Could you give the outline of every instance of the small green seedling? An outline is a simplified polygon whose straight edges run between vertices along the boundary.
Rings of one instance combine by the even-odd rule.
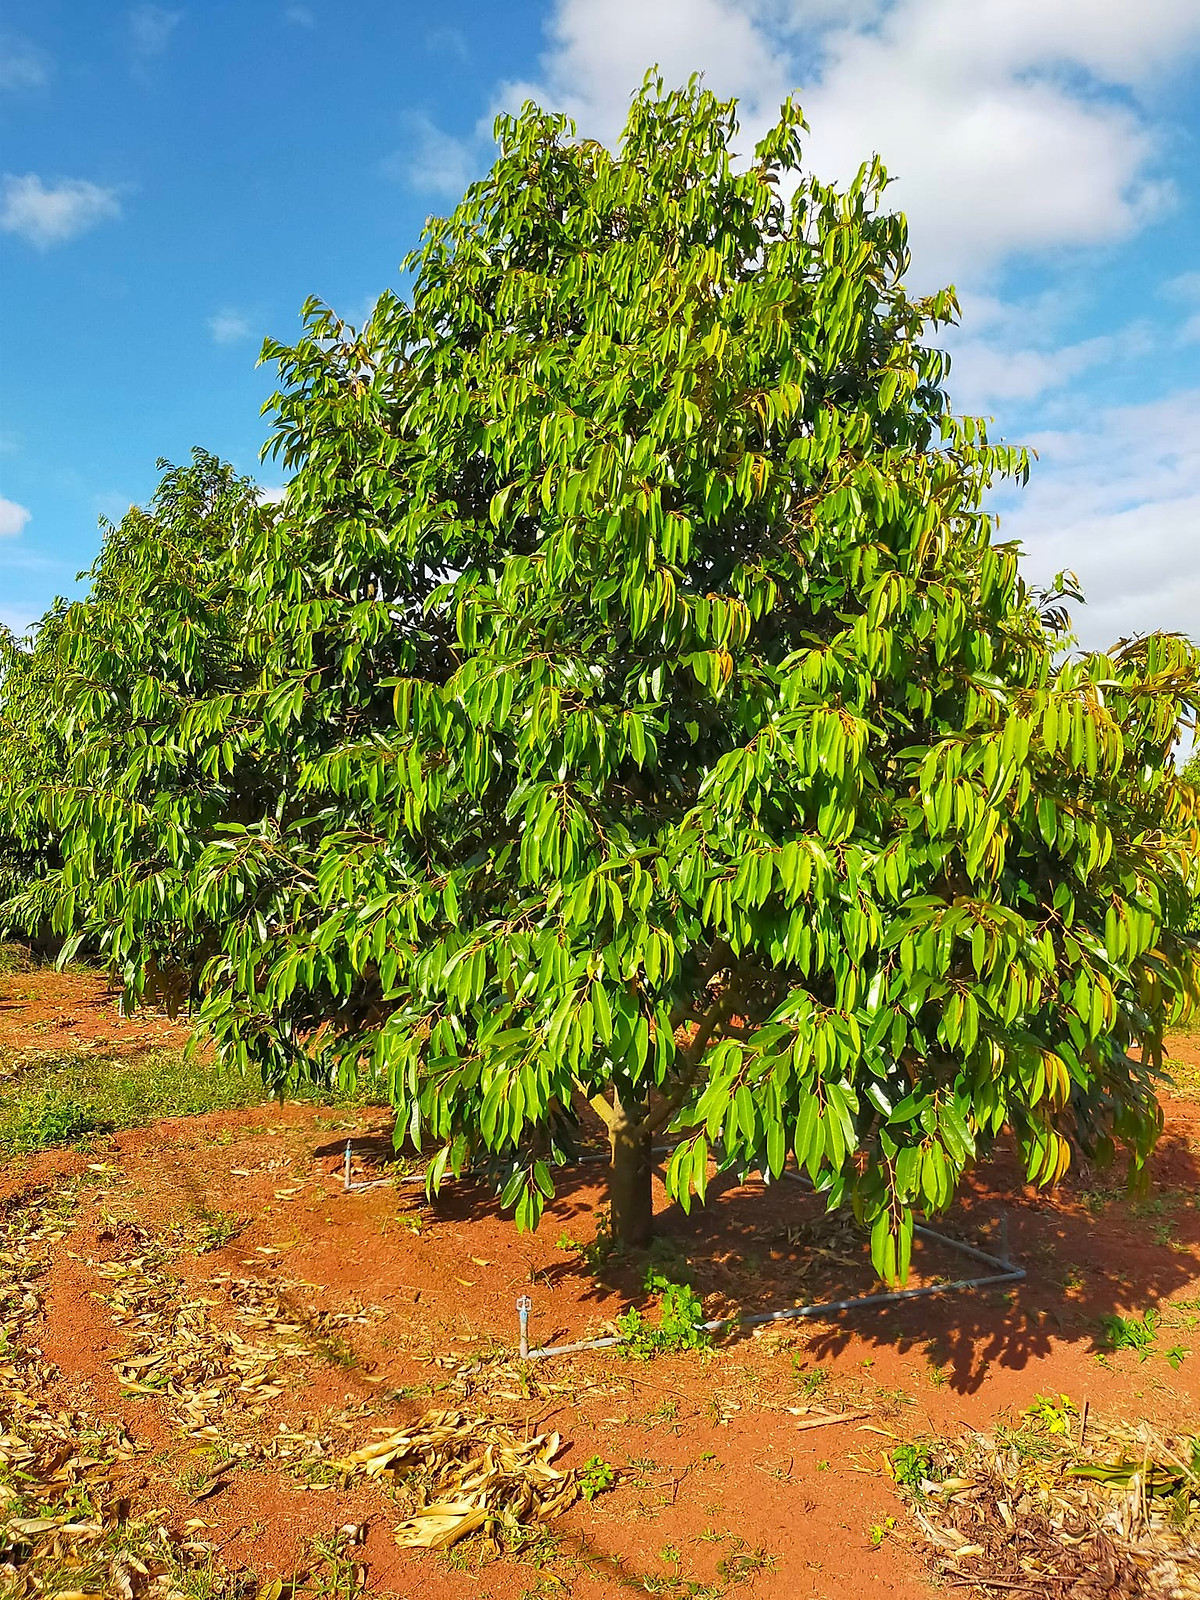
[[[1024,1414],[1042,1427],[1051,1435],[1065,1435],[1069,1430],[1072,1418],[1078,1414],[1076,1406],[1066,1394],[1048,1396],[1038,1393]]]
[[[919,1491],[923,1482],[933,1477],[933,1461],[929,1450],[922,1446],[910,1443],[898,1446],[893,1452],[890,1459],[895,1482],[900,1486],[915,1492]]]
[[[610,1490],[616,1482],[616,1470],[614,1466],[599,1456],[593,1456],[580,1468],[579,1479],[580,1489],[586,1501],[591,1502],[600,1494]]]

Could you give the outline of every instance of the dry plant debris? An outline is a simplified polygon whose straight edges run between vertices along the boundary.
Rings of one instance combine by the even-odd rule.
[[[203,1284],[212,1295],[190,1293],[167,1265],[176,1249],[130,1220],[109,1219],[101,1235],[119,1254],[88,1265],[105,1286],[94,1292],[128,1336],[128,1346],[112,1363],[123,1393],[164,1402],[181,1434],[212,1451],[216,1465],[192,1498],[196,1505],[218,1489],[228,1471],[249,1460],[288,1462],[290,1471],[309,1464],[343,1480],[356,1473],[382,1481],[410,1513],[395,1531],[399,1545],[442,1549],[481,1529],[495,1548],[519,1547],[581,1495],[576,1473],[553,1465],[563,1445],[557,1432],[524,1438],[501,1421],[460,1411],[435,1411],[402,1432],[378,1428],[382,1438],[334,1462],[327,1433],[283,1427],[266,1437],[233,1437],[230,1424],[260,1422],[285,1385],[284,1362],[313,1356],[338,1327],[378,1320],[382,1309],[357,1302],[342,1311],[308,1313],[290,1309],[281,1292],[288,1287],[222,1273]],[[145,1454],[119,1424],[52,1408],[48,1400],[59,1374],[30,1340],[42,1308],[40,1286],[54,1250],[72,1235],[76,1184],[55,1192],[32,1194],[0,1216],[0,1594],[7,1600],[105,1600],[181,1600],[202,1570],[206,1596],[252,1594],[256,1586],[249,1574],[221,1573],[203,1516],[174,1525],[163,1510],[136,1510],[128,1490],[128,1462]],[[374,1409],[366,1402],[326,1424],[352,1429]]]
[[[55,1411],[47,1400],[58,1372],[29,1340],[30,1329],[41,1310],[40,1281],[49,1266],[51,1249],[68,1235],[75,1202],[74,1184],[12,1204],[0,1219],[0,1526],[0,1593],[11,1598],[46,1595],[75,1600],[115,1596],[122,1600],[167,1600],[178,1593],[178,1576],[185,1568],[211,1565],[214,1548],[197,1535],[203,1525],[198,1522],[177,1532],[164,1527],[161,1511],[135,1517],[120,1485],[121,1472],[138,1450],[121,1426],[74,1411]]]
[[[271,1297],[264,1303],[251,1279],[235,1284],[235,1315],[256,1337],[246,1340],[235,1329],[222,1327],[210,1315],[214,1300],[185,1296],[178,1280],[164,1268],[167,1254],[161,1245],[127,1223],[120,1230],[134,1236],[141,1254],[96,1264],[93,1270],[114,1287],[98,1296],[107,1306],[116,1325],[130,1332],[132,1348],[113,1364],[124,1393],[169,1398],[176,1403],[175,1420],[185,1433],[195,1436],[232,1407],[260,1407],[283,1392],[276,1366],[281,1359],[310,1354],[300,1323],[286,1320],[277,1300]]]
[[[497,1543],[520,1542],[523,1532],[560,1514],[577,1499],[580,1492],[575,1472],[555,1468],[552,1463],[563,1447],[558,1432],[522,1439],[501,1421],[450,1410],[431,1410],[413,1427],[393,1433],[331,1464],[337,1471],[404,1477],[414,1498],[413,1513],[394,1530],[398,1545],[442,1549],[485,1526]]]
[[[1011,1593],[1065,1600],[1200,1600],[1200,1440],[1160,1435],[1144,1423],[1137,1428],[1077,1419],[1069,1402],[1059,1408],[1041,1398],[1018,1427],[998,1426],[991,1434],[971,1433],[956,1443],[892,1453],[893,1473],[905,1484],[913,1517],[942,1577],[985,1594]]]

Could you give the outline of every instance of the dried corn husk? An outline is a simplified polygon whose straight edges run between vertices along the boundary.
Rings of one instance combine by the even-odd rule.
[[[398,1544],[441,1549],[489,1523],[494,1531],[532,1526],[558,1515],[579,1497],[575,1474],[552,1465],[563,1444],[558,1432],[522,1439],[497,1420],[450,1410],[433,1410],[415,1425],[366,1445],[332,1464],[346,1473],[404,1475],[422,1502],[395,1531]]]
[[[933,1450],[941,1476],[921,1483],[911,1495],[912,1516],[942,1575],[955,1581],[1055,1595],[1063,1600],[1200,1600],[1200,1442],[1159,1435],[1143,1422],[1136,1428],[1102,1424],[1092,1413],[1086,1452],[1065,1435],[1041,1437],[1034,1451],[1016,1449],[1010,1432],[974,1433]]]

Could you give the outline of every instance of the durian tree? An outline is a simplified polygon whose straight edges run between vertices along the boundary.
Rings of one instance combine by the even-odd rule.
[[[1,880],[0,923],[31,935],[51,921],[65,960],[82,948],[121,979],[128,1007],[148,998],[178,1009],[196,999],[201,972],[220,943],[196,905],[192,872],[221,822],[259,816],[280,791],[279,774],[260,774],[253,742],[258,725],[235,694],[257,675],[244,666],[249,643],[244,596],[232,580],[232,561],[253,515],[269,520],[269,508],[258,511],[255,485],[212,454],[198,448],[184,466],[159,461],[160,480],[148,507],[133,506],[118,523],[102,522],[102,545],[81,600],[55,602],[25,648],[17,640],[0,641],[0,821],[24,855]]]
[[[1195,794],[1175,779],[1170,751],[1196,706],[1200,656],[1184,638],[1154,634],[1094,655],[1068,651],[1057,604],[1032,592],[984,504],[991,484],[1028,473],[1028,457],[952,410],[938,332],[957,315],[953,292],[910,297],[905,220],[889,208],[878,160],[842,189],[805,173],[802,117],[792,104],[752,150],[739,137],[734,104],[647,80],[614,152],[533,106],[498,121],[496,164],[449,218],[430,220],[401,295],[386,294],[360,331],[313,302],[299,343],[275,346],[274,448],[291,480],[279,514],[254,514],[232,562],[251,672],[222,711],[266,787],[258,809],[208,819],[203,853],[172,880],[180,919],[217,931],[200,1014],[225,1055],[279,1086],[304,1073],[376,1079],[397,1107],[397,1139],[428,1154],[430,1189],[465,1169],[492,1179],[521,1226],[534,1226],[592,1111],[608,1129],[613,1235],[635,1245],[651,1233],[651,1144],[668,1138],[667,1189],[686,1208],[722,1168],[776,1177],[794,1160],[832,1205],[851,1202],[870,1229],[876,1269],[890,1280],[906,1274],[913,1216],[945,1208],[965,1170],[1009,1128],[1033,1182],[1060,1178],[1076,1148],[1146,1160],[1161,1122],[1154,1091],[1165,1027],[1196,1001],[1196,945],[1185,932],[1198,861]]]

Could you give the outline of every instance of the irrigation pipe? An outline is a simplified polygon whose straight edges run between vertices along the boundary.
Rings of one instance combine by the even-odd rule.
[[[1007,1218],[1002,1219],[1001,1256],[996,1256],[921,1225],[914,1225],[914,1233],[924,1239],[976,1260],[998,1270],[982,1276],[949,1282],[883,1292],[802,1306],[787,1307],[767,1312],[711,1320],[697,1325],[698,1331],[714,1334],[740,1327],[750,1327],[788,1320],[826,1317],[862,1308],[894,1304],[914,1299],[1016,1283],[1026,1279],[1026,1270],[1010,1261],[1007,1240]],[[628,1342],[624,1334],[560,1345],[527,1349],[531,1360],[620,1346]],[[783,1175],[804,1184],[805,1179],[799,1174],[788,1171]],[[526,1307],[523,1320],[526,1330],[529,1311]]]
[[[1007,1218],[1002,1219],[1001,1256],[994,1255],[921,1225],[914,1225],[913,1234],[999,1270],[973,1278],[878,1293],[832,1301],[707,1321],[696,1325],[698,1331],[713,1334],[739,1327],[752,1327],[780,1321],[824,1317],[862,1308],[894,1304],[914,1299],[1016,1283],[1026,1279],[1026,1270],[1011,1263],[1007,1242]],[[528,1322],[533,1303],[526,1294],[517,1301],[520,1356],[532,1360],[615,1347],[628,1343],[626,1335],[616,1335],[552,1346],[530,1348],[528,1344]],[[391,1176],[358,1182],[351,1182],[351,1140],[347,1140],[344,1157],[344,1191],[357,1192],[393,1182]],[[606,1152],[583,1154],[576,1159],[581,1163],[609,1160]],[[401,1183],[425,1182],[424,1172],[402,1176]],[[802,1174],[788,1170],[782,1176],[812,1187]],[[655,1147],[652,1154],[667,1154],[670,1147]]]

